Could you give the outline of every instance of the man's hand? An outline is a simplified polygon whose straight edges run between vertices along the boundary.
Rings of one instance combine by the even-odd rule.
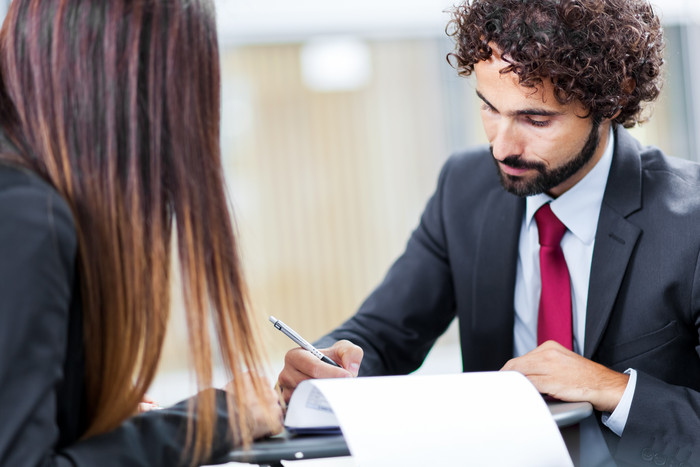
[[[285,402],[289,401],[294,390],[301,381],[308,379],[349,377],[356,377],[363,357],[363,352],[361,348],[346,340],[340,340],[328,349],[318,349],[323,353],[343,367],[339,368],[323,362],[307,351],[301,348],[292,349],[285,355],[285,365],[278,378],[278,387],[282,392]]]
[[[541,393],[546,394],[563,401],[589,401],[597,411],[612,412],[617,406],[625,390],[629,376],[609,369],[599,364],[587,359],[567,349],[554,341],[547,341],[525,355],[510,360],[503,366],[502,370],[518,371],[527,377]]]

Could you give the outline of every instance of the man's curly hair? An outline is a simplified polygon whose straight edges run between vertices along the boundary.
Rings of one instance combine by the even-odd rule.
[[[521,84],[533,88],[547,78],[553,83],[557,100],[563,104],[579,100],[595,118],[611,118],[628,129],[641,121],[642,103],[656,100],[661,88],[664,41],[659,19],[646,0],[467,0],[452,11],[452,18],[447,27],[447,33],[455,39],[455,50],[448,55],[448,60],[462,76],[468,76],[473,72],[475,63],[489,59],[493,52],[489,43],[496,44],[503,59],[510,64],[500,72],[517,74]]]

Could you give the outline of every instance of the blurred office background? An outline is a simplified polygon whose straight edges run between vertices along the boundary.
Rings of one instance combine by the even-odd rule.
[[[280,368],[284,353],[294,345],[267,322],[267,315],[276,315],[312,341],[351,316],[402,250],[435,184],[440,167],[452,151],[485,142],[471,79],[459,78],[445,59],[453,45],[445,32],[451,0],[218,0],[217,4],[221,51],[222,81],[222,144],[224,164],[236,217],[253,308],[271,364],[271,377]],[[647,124],[633,131],[644,143],[657,145],[671,155],[700,160],[697,138],[700,133],[700,56],[693,45],[700,43],[700,3],[695,0],[656,0],[656,5],[666,27],[666,86]],[[165,403],[191,389],[171,382],[181,381],[188,362],[181,310],[176,306],[154,395]],[[454,327],[443,339],[431,358],[427,372],[459,371],[461,363]],[[4,11],[10,0],[0,0],[0,11]],[[163,389],[178,387],[174,394]]]

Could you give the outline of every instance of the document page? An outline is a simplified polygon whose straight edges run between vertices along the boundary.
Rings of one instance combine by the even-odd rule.
[[[288,431],[295,433],[309,434],[316,433],[322,434],[327,433],[340,433],[340,427],[334,412],[322,393],[314,384],[305,384],[298,387],[293,394],[294,402],[289,404],[285,418],[285,425]]]
[[[500,466],[567,467],[573,465],[558,429],[545,402],[531,383],[521,374],[514,372],[486,372],[443,375],[418,375],[310,380],[302,382],[292,395],[285,424],[289,426],[324,427],[340,426],[354,461],[361,467],[384,467],[388,465],[424,467],[428,465],[496,465]],[[308,415],[308,422],[301,421]]]

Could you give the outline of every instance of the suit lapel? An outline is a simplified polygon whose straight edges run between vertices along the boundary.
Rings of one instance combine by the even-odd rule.
[[[584,351],[584,357],[591,358],[598,346],[606,327],[636,243],[642,231],[625,218],[641,208],[641,161],[639,157],[640,149],[637,142],[623,129],[617,129],[614,155],[599,217],[591,268],[588,295]]]
[[[500,368],[513,354],[514,293],[520,231],[525,204],[524,200],[508,193],[499,186],[491,192],[485,203],[485,214],[479,237],[479,245],[476,256],[474,282],[474,303],[471,326],[478,331],[488,338],[488,351],[483,351],[481,361],[486,361],[488,368]]]

